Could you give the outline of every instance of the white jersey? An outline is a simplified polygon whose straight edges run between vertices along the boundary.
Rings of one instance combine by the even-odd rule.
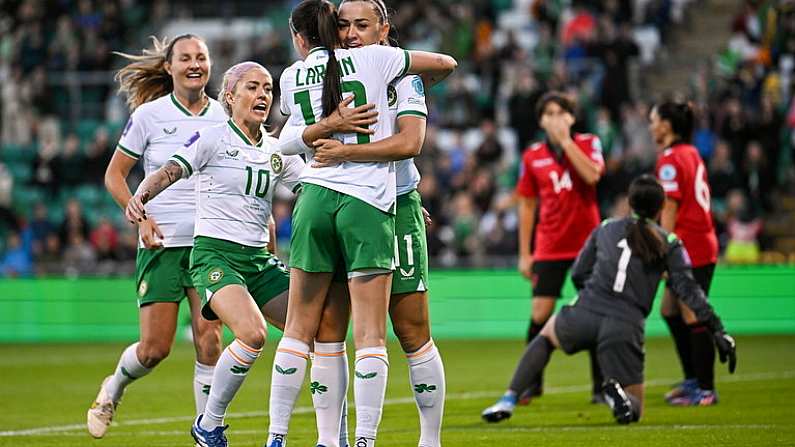
[[[210,127],[195,133],[182,148],[169,159],[179,164],[183,170],[183,178],[196,176],[196,190],[195,194],[196,212],[195,236],[205,236],[235,242],[246,246],[265,247],[269,241],[268,223],[270,218],[273,192],[279,182],[294,190],[299,186],[299,178],[305,164],[300,156],[285,156],[278,151],[276,139],[264,134],[260,142],[253,144],[231,119],[230,119],[227,123]]]
[[[335,50],[335,56],[340,63],[343,95],[354,94],[354,106],[370,103],[376,104],[376,111],[383,116],[388,114],[387,86],[396,78],[405,74],[410,65],[409,52],[398,48],[373,45],[360,48]],[[344,162],[333,167],[313,168],[311,155],[301,178],[302,182],[313,183],[357,198],[385,212],[394,212],[396,193],[395,162]],[[329,52],[322,48],[316,48],[310,52],[306,59],[295,63],[283,72],[280,80],[282,113],[290,116],[289,120],[301,124],[314,124],[322,115],[322,100],[323,80]],[[381,140],[394,134],[394,120],[382,120],[373,126],[376,133],[372,136],[355,134],[334,135],[346,144],[355,144]]]
[[[144,171],[147,176],[159,169],[196,131],[202,128],[225,122],[228,118],[220,103],[210,98],[206,107],[196,116],[178,102],[173,93],[142,105],[135,109],[123,130],[117,149],[126,155],[136,159],[142,159]],[[192,179],[185,179],[177,182],[147,204],[147,213],[153,216],[164,236],[163,241],[164,247],[184,247],[193,245],[195,202],[194,183]]]
[[[427,107],[425,101],[424,85],[420,77],[416,75],[409,75],[394,81],[389,87],[389,119],[395,123],[395,129],[397,129],[397,119],[403,116],[410,116],[427,117]],[[396,161],[396,172],[397,196],[409,193],[417,188],[421,178],[412,158]]]

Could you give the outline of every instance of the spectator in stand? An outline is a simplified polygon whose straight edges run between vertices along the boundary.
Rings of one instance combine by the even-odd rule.
[[[90,230],[89,225],[83,214],[81,204],[75,199],[69,199],[66,205],[66,209],[63,222],[61,224],[59,231],[60,240],[63,246],[74,245],[76,242],[75,235],[82,236],[77,245],[81,245],[89,238]]]
[[[709,161],[708,172],[708,176],[710,183],[713,202],[716,209],[721,210],[725,208],[725,201],[728,194],[731,190],[738,187],[740,183],[739,175],[731,159],[730,149],[727,143],[721,140],[716,144],[713,156]]]
[[[91,183],[97,185],[102,185],[104,176],[105,170],[110,161],[113,151],[109,138],[107,128],[101,127],[96,130],[93,141],[89,145],[86,152],[84,169],[83,167],[81,174],[83,183]]]
[[[84,155],[80,152],[80,140],[74,133],[70,133],[66,138],[64,142],[63,151],[58,157],[55,165],[57,170],[55,176],[59,185],[71,188],[78,186],[86,180],[86,176],[83,171],[86,167]]]
[[[67,276],[76,276],[82,274],[90,274],[96,266],[96,253],[81,232],[76,231],[69,234],[68,242],[64,246],[63,258]]]
[[[9,277],[22,277],[29,276],[32,272],[32,256],[28,248],[26,248],[19,233],[12,230],[7,237],[5,254],[0,261],[0,276]]]
[[[41,202],[37,202],[34,207],[33,216],[29,224],[32,235],[32,254],[36,259],[45,252],[46,245],[46,241],[49,236],[55,232],[55,228],[48,217],[48,208]]]
[[[753,204],[752,210],[757,214],[773,209],[770,195],[773,185],[773,179],[768,172],[768,161],[765,153],[761,145],[758,141],[750,141],[746,150],[745,159],[742,165],[742,178],[743,188]]]

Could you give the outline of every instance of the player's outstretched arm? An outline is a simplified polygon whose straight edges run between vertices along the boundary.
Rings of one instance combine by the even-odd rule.
[[[431,85],[440,82],[452,73],[457,68],[457,61],[451,56],[443,54],[421,51],[409,51],[410,63],[408,73],[421,75],[423,81]]]

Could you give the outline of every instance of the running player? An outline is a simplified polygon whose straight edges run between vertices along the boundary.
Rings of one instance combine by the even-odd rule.
[[[554,311],[556,301],[559,297],[568,271],[589,234],[599,223],[600,218],[596,197],[596,184],[605,170],[599,138],[589,134],[572,134],[571,129],[576,115],[574,102],[560,92],[549,92],[540,98],[535,109],[541,126],[546,132],[547,140],[530,146],[523,155],[520,178],[516,190],[519,200],[519,270],[524,277],[531,280],[533,292],[531,318],[527,336],[528,344],[536,337]],[[594,353],[591,353],[591,368],[593,383],[593,399],[599,401],[601,377]],[[539,375],[539,381],[522,395],[522,403],[526,404],[531,396],[541,396],[543,378]],[[531,244],[534,228],[536,230],[532,253]],[[536,209],[540,206],[538,222],[536,226]]]
[[[310,342],[318,327],[325,296],[334,271],[341,262],[348,275],[356,352],[354,387],[357,419],[356,446],[374,445],[382,410],[388,367],[385,344],[385,330],[394,255],[394,213],[396,190],[394,164],[390,162],[348,162],[332,167],[313,168],[310,161],[301,178],[304,187],[295,208],[291,246],[291,284],[286,328],[275,357],[271,386],[269,447],[284,445],[293,407],[305,375]],[[335,6],[326,0],[304,0],[293,10],[290,21],[295,49],[305,59],[292,65],[281,77],[282,103],[291,120],[302,120],[304,124],[313,124],[320,117],[329,115],[341,102],[343,92],[353,94],[357,107],[373,100],[379,113],[388,111],[387,87],[390,82],[408,72],[452,71],[457,63],[447,55],[415,52],[375,45],[349,50],[340,49]],[[347,142],[365,143],[380,140],[393,133],[392,123],[384,121],[373,125],[374,135],[339,135]],[[338,415],[328,420],[340,421],[344,394],[342,381],[326,386],[324,393],[334,393],[329,404]],[[327,446],[338,446],[338,433],[331,433],[319,442]],[[294,368],[297,373],[287,374],[283,372]]]
[[[197,443],[203,447],[226,446],[223,419],[228,406],[260,352],[267,335],[266,319],[280,326],[286,313],[286,299],[289,276],[284,266],[267,248],[270,236],[268,229],[273,191],[279,182],[295,190],[305,162],[298,156],[285,156],[277,150],[277,141],[266,133],[263,125],[270,111],[273,84],[270,72],[255,62],[243,62],[232,67],[225,73],[219,99],[232,118],[225,123],[197,131],[160,169],[145,178],[125,210],[129,220],[141,222],[147,220],[148,203],[164,190],[182,178],[196,177],[196,227],[191,262],[191,272],[202,293],[202,315],[209,320],[219,320],[229,327],[236,338],[221,354],[213,379],[213,386],[204,412],[197,417],[191,432]]]
[[[661,152],[656,165],[656,173],[666,193],[666,199],[661,218],[661,225],[667,231],[673,231],[680,237],[692,261],[694,277],[707,296],[717,260],[718,246],[710,210],[710,189],[707,179],[707,172],[697,149],[690,144],[694,127],[694,111],[689,103],[665,102],[654,107],[650,113],[650,131]],[[661,311],[673,337],[684,374],[684,380],[664,396],[667,402],[677,406],[699,405],[703,406],[716,404],[719,400],[714,386],[714,373],[715,353],[709,334],[690,309],[680,303],[677,296],[670,288],[666,288],[661,307]]]
[[[328,139],[332,134],[326,125],[314,124],[309,126],[302,124],[285,128],[282,135],[296,135],[286,138],[282,145],[282,151],[314,153],[314,166],[331,166],[346,161],[380,161],[401,160],[396,163],[397,180],[396,251],[397,270],[393,277],[389,311],[395,333],[409,361],[410,382],[420,414],[420,446],[439,446],[444,403],[445,385],[444,368],[438,350],[431,339],[427,295],[428,265],[425,225],[420,197],[416,190],[420,175],[411,157],[419,154],[424,140],[427,111],[422,78],[410,74],[392,82],[388,88],[389,111],[387,119],[393,122],[398,132],[393,136],[376,142],[346,145],[335,139]],[[344,0],[339,7],[339,33],[344,48],[356,48],[373,44],[389,45],[390,25],[386,5],[380,0]],[[324,405],[325,394],[313,394],[319,422]],[[314,382],[316,369],[326,371],[325,359],[317,359],[312,365],[311,374]]]
[[[188,295],[192,318],[193,338],[197,357],[194,372],[194,395],[197,415],[204,410],[212,381],[214,367],[221,351],[221,327],[219,323],[202,319],[200,315],[200,300],[189,272],[189,257],[193,239],[195,207],[193,180],[183,180],[149,204],[149,218],[137,223],[140,240],[136,264],[136,286],[138,298],[141,339],[125,349],[113,374],[104,380],[96,399],[87,413],[88,430],[93,437],[100,438],[105,435],[126,387],[134,381],[146,375],[169,354],[175,335],[179,302]],[[227,116],[219,103],[205,95],[205,88],[210,77],[211,62],[205,41],[195,35],[185,34],[170,41],[153,38],[153,49],[144,49],[142,55],[118,54],[132,61],[117,73],[116,78],[132,112],[105,174],[105,183],[114,200],[125,209],[131,196],[126,179],[133,166],[141,158],[147,175],[156,171],[198,129],[227,121]]]
[[[508,390],[497,403],[483,411],[482,416],[487,422],[498,422],[511,416],[519,393],[541,374],[555,348],[560,348],[568,355],[587,349],[596,349],[605,377],[604,396],[618,422],[624,424],[639,421],[643,411],[644,327],[662,275],[667,272],[668,284],[699,319],[718,348],[722,362],[729,361],[729,372],[733,373],[736,366],[735,342],[724,330],[720,320],[707,302],[703,291],[693,277],[687,253],[676,236],[657,226],[655,222],[665,199],[663,188],[652,175],[643,175],[630,184],[629,201],[634,215],[620,220],[607,220],[592,233],[573,266],[572,279],[579,292],[576,304],[564,307],[546,323],[540,334],[528,346],[515,372]]]

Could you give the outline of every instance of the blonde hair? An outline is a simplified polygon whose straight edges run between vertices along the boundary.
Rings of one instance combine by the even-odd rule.
[[[247,61],[236,64],[227,69],[223,76],[221,87],[218,96],[218,101],[223,107],[229,117],[232,117],[232,109],[227,99],[227,93],[233,93],[238,82],[246,73],[252,69],[258,68],[263,70],[270,76],[270,72],[260,64],[252,61]]]
[[[174,46],[178,41],[186,39],[195,39],[205,42],[202,38],[192,34],[183,34],[170,41],[166,38],[160,40],[154,36],[149,36],[153,43],[152,48],[145,48],[140,55],[133,55],[115,51],[112,53],[132,61],[117,72],[113,79],[119,83],[118,92],[126,94],[128,106],[131,112],[141,105],[163,96],[173,91],[173,78],[165,69],[165,63],[171,60]]]

